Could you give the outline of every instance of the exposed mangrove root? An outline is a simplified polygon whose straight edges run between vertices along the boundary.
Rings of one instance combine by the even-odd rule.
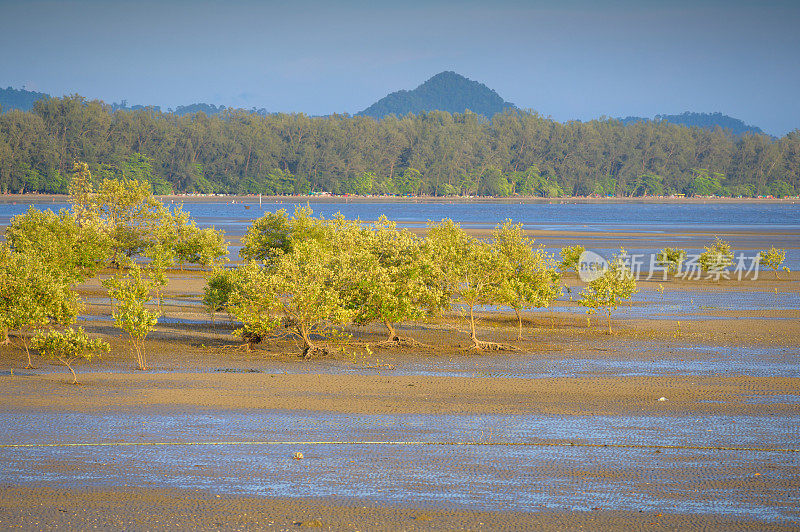
[[[260,334],[248,331],[245,331],[240,337],[246,342],[239,348],[247,352],[250,352],[253,345],[260,344],[264,338]]]
[[[372,346],[379,348],[398,348],[405,347],[409,348],[420,347],[427,347],[426,345],[410,337],[394,336],[394,337],[376,343]]]
[[[391,364],[383,363],[379,364],[365,365],[364,367],[365,369],[390,370],[394,370],[395,366]]]
[[[308,345],[303,350],[300,355],[305,359],[309,359],[323,357],[327,356],[331,353],[328,348],[320,346]]]
[[[36,366],[34,366],[32,360],[30,350],[27,343],[28,342],[24,342],[24,347],[26,352],[27,358],[27,364],[25,368],[26,369],[36,369]]]
[[[499,343],[479,340],[473,338],[473,345],[466,349],[473,349],[481,351],[521,351],[518,347],[508,344]]]

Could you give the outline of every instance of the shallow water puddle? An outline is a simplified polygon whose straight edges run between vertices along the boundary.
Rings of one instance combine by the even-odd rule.
[[[788,394],[770,394],[768,395],[749,395],[743,397],[743,402],[751,404],[766,404],[770,405],[777,404],[800,404],[800,395]],[[798,438],[800,438],[800,434],[798,434]]]
[[[712,291],[692,290],[670,290],[667,284],[663,293],[654,290],[642,289],[631,298],[632,304],[620,306],[614,313],[616,318],[681,320],[702,319],[737,319],[737,318],[713,314],[719,311],[777,311],[800,310],[800,293],[790,292],[749,291],[732,289]],[[555,308],[560,312],[585,314],[586,309],[579,306],[559,306]],[[797,319],[795,318],[770,318],[774,319]],[[572,296],[577,301],[577,292]],[[757,319],[770,319],[761,316]],[[567,298],[562,296],[562,301]]]
[[[581,377],[596,375],[624,377],[679,375],[691,376],[730,375],[746,375],[758,377],[800,377],[800,350],[789,348],[703,346],[699,345],[665,347],[645,343],[634,345],[629,342],[625,347],[638,352],[635,357],[615,357],[613,346],[601,354],[577,351],[573,353],[555,352],[544,358],[542,354],[478,355],[452,357],[416,358],[410,357],[388,360],[390,367],[342,360],[326,359],[310,361],[296,360],[263,362],[257,367],[222,367],[213,365],[203,368],[194,367],[188,370],[153,367],[148,373],[197,372],[238,373],[384,375],[486,378],[548,378]],[[76,367],[79,373],[128,372],[131,368],[111,368],[96,364]],[[24,374],[43,374],[59,370],[26,370]]]
[[[635,349],[637,356],[616,357],[613,345],[600,354],[577,351],[548,353],[544,358],[542,354],[478,355],[447,358],[401,360],[393,361],[394,370],[384,372],[391,375],[490,378],[552,378],[600,375],[624,377],[674,375],[734,375],[800,377],[800,350],[789,348],[704,346],[698,345],[664,347],[656,344],[626,342],[624,350]],[[317,361],[312,365],[287,364],[281,367],[281,372],[374,374],[378,370],[339,361]]]
[[[497,510],[577,509],[617,509],[736,515],[772,521],[788,519],[797,506],[800,453],[666,448],[662,446],[794,448],[800,431],[800,416],[760,417],[736,416],[652,416],[630,417],[589,416],[417,415],[357,415],[310,412],[256,411],[214,411],[93,414],[57,413],[0,413],[0,443],[48,442],[344,442],[431,442],[430,446],[395,443],[215,445],[0,448],[3,483],[40,483],[63,487],[126,485],[201,489],[247,495],[358,498],[377,502]],[[553,446],[433,445],[444,442],[523,443],[561,443]],[[568,443],[654,445],[662,448],[571,447]],[[304,460],[291,460],[294,451],[302,451]]]

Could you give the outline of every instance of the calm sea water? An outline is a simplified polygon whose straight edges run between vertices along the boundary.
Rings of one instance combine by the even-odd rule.
[[[382,214],[402,225],[419,224],[448,217],[469,227],[491,227],[507,218],[523,223],[526,228],[548,230],[574,230],[604,232],[619,232],[630,231],[659,233],[686,230],[744,230],[774,232],[791,232],[800,230],[800,204],[761,204],[741,203],[719,204],[622,204],[618,203],[598,204],[566,203],[562,204],[462,203],[397,202],[377,203],[343,202],[310,203],[316,215],[330,217],[338,212],[350,219],[375,220]],[[200,226],[215,226],[229,233],[240,234],[256,218],[267,212],[283,208],[291,213],[297,205],[291,202],[235,203],[221,202],[185,203],[183,208],[191,213]],[[15,204],[3,203],[0,207],[0,225],[7,225],[13,215],[24,213],[30,204],[20,203]],[[34,203],[33,207],[57,210],[70,207],[63,203]]]

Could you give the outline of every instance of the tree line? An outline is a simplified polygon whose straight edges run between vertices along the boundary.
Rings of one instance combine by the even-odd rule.
[[[654,121],[625,125],[613,119],[560,123],[533,112],[511,110],[494,116],[491,121],[471,112],[453,114],[437,111],[378,120],[369,117],[341,115],[314,118],[301,114],[265,114],[229,109],[211,117],[201,112],[181,116],[152,108],[114,111],[107,104],[76,95],[37,100],[31,112],[13,110],[0,116],[0,192],[66,193],[74,161],[85,161],[96,176],[111,178],[133,178],[150,182],[156,194],[176,193],[299,194],[319,192],[359,194],[525,196],[605,195],[628,196],[683,194],[689,195],[784,196],[800,192],[800,129],[777,139],[758,134],[735,135],[718,128],[712,130]]]

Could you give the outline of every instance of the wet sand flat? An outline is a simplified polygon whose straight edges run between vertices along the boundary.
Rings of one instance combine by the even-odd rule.
[[[791,395],[800,393],[800,378],[733,376],[605,377],[534,379],[372,375],[249,373],[136,373],[95,373],[82,375],[80,386],[67,385],[67,375],[60,373],[25,376],[0,376],[0,402],[6,410],[94,411],[113,408],[141,408],[152,407],[246,409],[292,409],[371,414],[382,413],[532,413],[566,415],[607,415],[641,413],[704,413],[758,415],[799,413],[800,406],[751,404],[742,399],[748,395]]]
[[[758,528],[789,526],[795,518],[800,466],[791,447],[800,425],[799,415],[680,414],[549,415],[479,414],[373,414],[288,410],[199,408],[179,406],[120,409],[113,406],[99,411],[43,413],[31,408],[1,415],[0,453],[6,478],[33,490],[56,490],[74,500],[96,504],[95,495],[132,488],[185,490],[232,500],[234,505],[246,505],[247,497],[264,497],[266,508],[288,496],[299,499],[285,505],[292,512],[310,502],[319,505],[323,523],[340,514],[330,508],[352,507],[376,506],[383,518],[397,519],[396,512],[430,511],[435,517],[455,512],[468,528],[478,528],[479,523],[533,523],[558,513],[560,520],[578,516],[578,523],[589,523],[598,510],[615,519],[664,515],[679,522],[759,523]],[[208,519],[214,512],[201,506],[197,518]],[[299,462],[290,456],[299,450],[305,455]],[[9,442],[27,442],[23,448]]]
[[[0,527],[24,530],[105,529],[146,529],[151,530],[188,529],[250,530],[255,529],[295,530],[309,529],[336,530],[573,530],[581,528],[599,530],[662,530],[695,529],[729,531],[734,530],[796,530],[792,524],[765,524],[760,521],[707,515],[611,511],[596,507],[587,511],[560,511],[528,513],[510,512],[487,512],[400,506],[381,506],[370,503],[315,499],[246,497],[161,488],[84,489],[79,491],[64,489],[17,487],[0,487]]]

